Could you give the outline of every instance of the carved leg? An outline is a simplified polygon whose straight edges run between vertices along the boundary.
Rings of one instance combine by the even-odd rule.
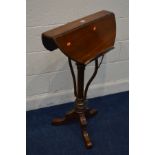
[[[69,122],[70,121],[77,118],[77,114],[76,114],[74,109],[66,113],[64,117],[62,118],[55,118],[52,120],[52,124],[55,125],[62,125]]]
[[[89,136],[87,130],[86,131],[87,121],[85,116],[82,112],[82,114],[79,114],[79,118],[81,129],[82,134],[85,144],[86,148],[88,148],[88,149],[92,147],[93,146]]]
[[[86,111],[86,117],[89,117],[87,118],[95,116],[97,114],[97,110],[92,108],[93,109],[89,109],[89,107]]]

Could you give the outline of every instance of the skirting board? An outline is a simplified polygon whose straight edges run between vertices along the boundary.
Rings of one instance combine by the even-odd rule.
[[[55,93],[46,93],[38,95],[27,97],[26,109],[27,111],[37,109],[51,106],[56,105],[63,104],[69,102],[76,100],[75,99],[73,92],[73,90],[65,90],[67,91],[63,91]],[[103,84],[97,84],[90,86],[89,90],[88,91],[88,98],[92,98],[96,97],[101,96],[112,94],[129,90],[128,81],[129,80],[119,80],[121,81],[116,81]]]

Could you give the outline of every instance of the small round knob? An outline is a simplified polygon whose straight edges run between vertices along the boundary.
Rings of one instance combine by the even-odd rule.
[[[71,42],[67,42],[67,45],[68,47],[71,46]]]
[[[85,20],[84,19],[79,22],[84,23],[85,23]]]
[[[93,31],[96,31],[96,26],[94,26],[93,29]]]

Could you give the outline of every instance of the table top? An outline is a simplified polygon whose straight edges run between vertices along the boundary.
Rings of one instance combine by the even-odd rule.
[[[43,44],[47,49],[51,51],[56,49],[59,48],[66,56],[75,61],[79,63],[86,64],[88,63],[97,57],[104,54],[108,51],[113,48],[115,40],[116,32],[116,28],[115,15],[111,12],[104,10],[88,16],[74,21],[58,27],[49,31],[42,33],[42,40]]]

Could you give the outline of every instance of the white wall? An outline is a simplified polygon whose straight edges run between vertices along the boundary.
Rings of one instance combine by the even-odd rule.
[[[86,0],[27,0],[27,110],[35,109],[52,105],[59,104],[75,100],[72,89],[73,87],[72,80],[68,64],[67,59],[58,49],[52,52],[47,51],[43,46],[41,40],[41,33],[45,31],[79,18],[101,10],[108,10],[114,12],[116,16],[117,32],[115,47],[115,49],[110,52],[106,55],[97,75],[89,90],[88,95],[89,98],[128,90],[128,52],[129,48],[128,19],[128,0],[96,0],[94,1]],[[86,68],[86,80],[90,77],[93,71],[93,62]]]

